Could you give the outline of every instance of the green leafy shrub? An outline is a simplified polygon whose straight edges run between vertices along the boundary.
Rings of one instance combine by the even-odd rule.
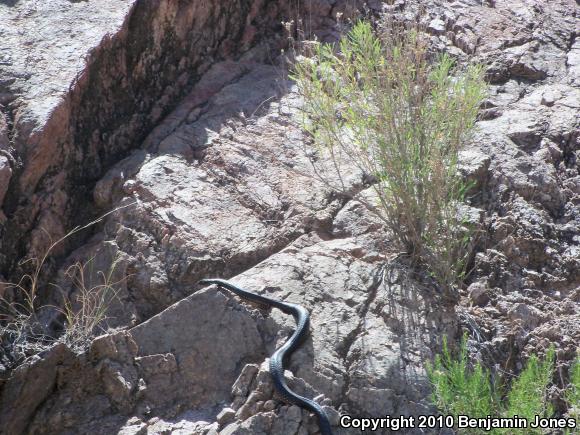
[[[546,395],[548,386],[552,378],[554,367],[555,353],[553,348],[550,348],[544,360],[540,361],[536,355],[532,355],[529,359],[525,368],[518,377],[513,380],[511,387],[507,395],[507,404],[504,415],[508,417],[518,416],[525,418],[530,422],[534,421],[536,415],[543,417],[548,417],[552,416],[554,409],[548,401]],[[536,429],[528,428],[527,433],[536,433],[541,434],[542,430]]]
[[[415,259],[423,262],[442,285],[455,284],[464,275],[470,243],[471,231],[459,215],[458,210],[468,187],[458,174],[457,167],[458,152],[474,124],[480,103],[485,95],[482,67],[474,65],[459,69],[448,55],[439,56],[435,62],[429,62],[426,40],[417,28],[405,28],[390,23],[377,32],[366,22],[359,22],[340,42],[338,48],[328,44],[318,44],[315,57],[297,62],[292,76],[304,98],[304,128],[312,136],[320,151],[330,160],[335,174],[324,179],[338,191],[347,191],[348,166],[353,162],[366,178],[370,179],[378,200],[378,204],[365,204],[383,220],[403,249]]]
[[[542,361],[535,355],[530,357],[525,367],[519,375],[512,380],[511,385],[506,385],[502,388],[500,382],[492,382],[490,372],[477,363],[472,367],[468,364],[467,349],[467,336],[464,335],[457,358],[452,355],[444,338],[442,354],[436,356],[433,365],[428,365],[427,370],[432,386],[431,402],[443,413],[454,416],[456,422],[459,415],[466,415],[473,418],[498,417],[517,417],[528,419],[528,427],[524,429],[513,429],[493,428],[489,431],[481,429],[468,429],[466,433],[514,434],[541,434],[542,430],[529,427],[536,417],[551,417],[555,411],[547,399],[547,390],[553,375],[555,355],[554,349],[550,348]]]
[[[490,373],[478,363],[471,370],[469,366],[467,346],[467,337],[464,336],[457,358],[453,357],[448,347],[446,338],[443,339],[443,350],[441,355],[437,355],[433,365],[428,367],[428,374],[433,386],[433,390],[431,398],[434,405],[444,413],[456,417],[462,415],[468,415],[472,417],[485,417],[494,413],[497,408],[498,398],[495,389],[490,380]]]
[[[580,350],[579,355],[574,362],[571,367],[570,372],[570,386],[566,392],[565,397],[568,405],[570,417],[575,418],[579,425],[580,423]]]

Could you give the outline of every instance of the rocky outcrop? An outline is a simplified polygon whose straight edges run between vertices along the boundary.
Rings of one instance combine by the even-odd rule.
[[[389,242],[377,219],[360,204],[337,198],[315,176],[304,154],[303,137],[296,121],[299,98],[293,85],[280,75],[281,67],[243,61],[216,65],[184,101],[146,140],[147,153],[139,149],[113,169],[95,186],[95,195],[112,204],[133,204],[110,216],[103,232],[73,255],[74,259],[92,258],[99,266],[121,257],[122,275],[129,276],[110,311],[117,325],[140,324],[125,333],[96,341],[91,351],[62,372],[65,386],[56,390],[34,413],[38,426],[52,415],[70,414],[70,418],[51,427],[50,431],[96,431],[96,420],[106,418],[114,424],[134,416],[129,425],[138,432],[146,425],[153,431],[172,423],[184,413],[201,413],[194,433],[223,429],[227,433],[243,433],[258,424],[266,434],[289,419],[294,422],[281,433],[316,433],[317,425],[297,408],[272,406],[272,387],[241,378],[234,388],[239,397],[230,403],[230,391],[245,364],[259,364],[283,342],[293,327],[293,320],[275,310],[270,313],[256,311],[213,289],[194,293],[151,318],[147,318],[194,290],[197,280],[207,275],[232,276],[244,287],[305,305],[312,313],[311,338],[289,364],[303,390],[313,397],[323,393],[336,416],[339,409],[357,414],[426,412],[428,387],[423,366],[443,335],[455,335],[457,324],[452,305],[406,276],[404,263],[386,262]],[[106,351],[108,361],[94,355],[95,346],[124,337],[132,343],[130,354]],[[195,106],[199,89],[213,86],[221,80],[232,82],[208,101]],[[102,414],[82,411],[103,394],[108,398]],[[229,406],[236,412],[227,428],[219,413]],[[79,365],[97,374],[77,380]],[[35,434],[36,422],[26,430]]]
[[[491,65],[492,84],[487,106],[494,114],[479,122],[472,146],[491,158],[486,186],[477,202],[487,209],[485,242],[476,257],[472,281],[484,290],[473,293],[465,301],[467,311],[474,322],[470,327],[480,341],[481,357],[490,362],[502,361],[509,370],[521,368],[521,358],[513,358],[513,354],[543,353],[552,342],[558,349],[558,357],[564,368],[574,356],[580,337],[578,299],[580,260],[579,252],[580,212],[578,151],[580,147],[580,104],[579,71],[573,62],[578,29],[572,10],[578,15],[578,6],[573,2],[561,1],[548,4],[537,2],[498,4],[493,8],[470,7],[460,11],[464,17],[481,17],[472,27],[474,33],[483,35],[477,45],[477,57]],[[559,338],[546,332],[560,330]],[[492,29],[491,35],[483,29]]]
[[[104,208],[132,204],[108,217],[103,230],[68,260],[91,258],[100,267],[119,257],[120,274],[128,276],[110,313],[117,325],[136,326],[128,331],[96,340],[89,352],[61,363],[58,386],[40,400],[10,431],[70,433],[138,433],[146,428],[154,433],[179,428],[195,433],[219,430],[235,434],[255,430],[316,433],[317,423],[295,407],[281,407],[263,369],[254,378],[246,374],[285,340],[294,323],[279,311],[261,312],[211,288],[181,299],[195,289],[195,281],[207,275],[234,276],[240,286],[304,304],[312,313],[311,339],[294,356],[289,367],[296,377],[296,389],[313,398],[323,393],[330,412],[336,417],[339,410],[358,414],[426,412],[428,387],[422,362],[432,357],[442,335],[455,335],[457,324],[452,305],[406,276],[405,265],[394,260],[386,264],[389,242],[376,218],[360,205],[335,196],[315,175],[304,154],[305,143],[297,121],[298,96],[294,85],[285,78],[283,62],[268,66],[252,58],[215,64],[179,106],[146,139],[143,146],[111,169],[95,186],[94,197]],[[13,376],[7,381],[1,407],[7,420],[16,410],[8,405],[11,394],[34,381]],[[354,180],[354,192],[362,186]]]
[[[4,203],[8,219],[4,226],[1,254],[39,248],[37,233],[15,242],[21,228],[62,228],[87,217],[67,206],[89,204],[91,212],[123,207],[109,216],[87,242],[81,241],[62,266],[90,258],[101,271],[114,264],[121,280],[116,300],[110,307],[109,325],[126,329],[100,337],[80,356],[59,345],[5,374],[0,387],[0,420],[10,422],[5,433],[73,433],[316,434],[316,421],[297,407],[281,404],[274,393],[265,362],[293,329],[293,319],[280,312],[253,306],[214,288],[197,289],[196,283],[201,277],[220,276],[258,293],[304,305],[312,313],[311,337],[292,357],[287,375],[293,389],[324,404],[334,425],[340,413],[369,416],[430,413],[424,364],[439,350],[442,336],[458,337],[459,326],[469,330],[475,357],[506,370],[518,370],[529,352],[542,353],[551,342],[557,346],[559,373],[564,373],[580,339],[578,304],[579,300],[578,124],[579,48],[572,14],[578,7],[572,1],[464,2],[428,2],[425,23],[434,48],[464,60],[471,56],[487,64],[491,84],[474,137],[462,155],[461,172],[474,183],[470,210],[483,228],[471,275],[458,306],[413,273],[393,247],[379,220],[356,200],[338,196],[318,178],[307,159],[309,144],[298,125],[300,97],[287,75],[285,57],[258,43],[263,36],[277,33],[273,23],[285,14],[278,2],[242,2],[204,7],[205,2],[160,2],[157,9],[145,2],[122,3],[107,10],[108,17],[128,15],[126,21],[103,20],[117,32],[101,41],[65,99],[44,119],[37,114],[39,129],[25,129],[26,98],[12,101],[10,95],[27,95],[24,78],[0,89],[2,101],[9,101],[3,137],[0,129],[0,167],[0,176],[11,181]],[[311,2],[309,27],[326,29],[325,37],[336,37],[334,15],[347,11],[342,2]],[[394,11],[398,19],[414,19],[415,1],[367,2],[369,9]],[[369,194],[354,170],[350,187],[353,196]],[[61,13],[90,12],[90,4],[71,3]],[[11,6],[13,15],[25,21],[27,1]],[[65,292],[75,292],[62,277],[59,283]]]
[[[280,67],[243,62],[217,64],[166,121],[157,127],[146,141],[147,149],[137,151],[111,170],[96,184],[94,196],[111,208],[119,204],[131,205],[115,214],[107,224],[112,232],[98,235],[93,242],[75,254],[75,258],[88,258],[101,251],[102,239],[121,257],[129,275],[125,291],[119,294],[125,315],[119,317],[119,322],[140,322],[188,294],[199,279],[209,275],[231,276],[245,270],[283,248],[302,234],[315,230],[327,231],[343,201],[330,196],[308,167],[307,159],[301,155],[302,137],[296,125],[289,127],[291,114],[296,112],[297,96],[293,94],[276,103],[267,101],[278,97],[282,87],[289,86],[288,82],[280,79]],[[225,88],[209,101],[198,100],[208,88],[219,88],[227,84]]]
[[[279,50],[285,43],[281,22],[308,12],[312,29],[316,31],[331,12],[331,6],[323,2],[313,2],[306,11],[291,7],[287,2],[257,1],[226,2],[210,6],[203,1],[191,0],[182,2],[112,1],[102,4],[61,0],[40,5],[31,0],[0,4],[0,23],[3,52],[0,64],[2,104],[8,119],[12,177],[2,208],[9,220],[0,222],[0,271],[10,278],[22,273],[17,264],[23,257],[43,255],[49,243],[46,233],[55,241],[77,224],[85,224],[100,211],[92,204],[92,188],[111,166],[141,144],[149,132],[179,101],[211,66],[218,61],[237,58],[267,38],[268,49]],[[0,169],[0,180],[8,184],[7,169]],[[68,250],[65,243],[54,253],[61,254]],[[345,7],[336,4],[336,13]],[[69,239],[71,246],[80,240]]]
[[[557,348],[559,372],[563,374],[575,355],[580,337],[580,312],[579,308],[580,265],[579,154],[580,144],[578,42],[578,4],[564,0],[549,3],[534,1],[500,2],[478,2],[458,1],[448,4],[434,3],[429,18],[445,22],[445,31],[432,30],[434,46],[462,58],[469,55],[485,64],[491,85],[488,99],[484,102],[475,135],[464,155],[464,173],[480,186],[472,198],[473,205],[486,210],[484,229],[470,278],[471,284],[464,293],[459,312],[473,339],[473,348],[479,351],[478,357],[492,366],[498,364],[505,370],[519,370],[527,356],[533,353],[542,355],[552,343]],[[562,388],[562,378],[554,381]]]
[[[97,338],[87,353],[73,357],[60,346],[54,347],[32,371],[23,367],[5,385],[3,399],[38,384],[37,371],[42,370],[42,379],[51,386],[27,408],[16,408],[18,403],[0,402],[4,421],[11,421],[7,433],[72,433],[140,433],[145,426],[153,433],[161,433],[164,426],[175,428],[178,421],[186,420],[184,428],[189,433],[271,433],[288,434],[317,432],[316,421],[296,407],[282,406],[275,396],[266,366],[257,368],[283,342],[294,327],[293,319],[276,310],[268,312],[242,303],[228,293],[209,288],[197,292],[129,331]],[[455,332],[456,325],[452,309],[425,290],[415,287],[405,274],[405,269],[394,260],[387,266],[372,237],[360,236],[324,240],[315,234],[303,235],[286,248],[234,279],[238,285],[273,297],[298,302],[308,308],[312,315],[309,339],[293,356],[289,365],[291,386],[298,392],[316,398],[325,404],[335,423],[338,410],[356,415],[415,414],[429,410],[423,361],[432,356],[430,349],[438,346],[438,337]],[[53,359],[59,359],[58,371],[47,373],[44,365],[55,367]],[[340,220],[352,219],[357,215],[344,209]],[[22,417],[16,420],[7,418],[15,413]]]

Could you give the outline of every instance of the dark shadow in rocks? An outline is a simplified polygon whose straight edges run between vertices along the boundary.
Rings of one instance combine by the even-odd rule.
[[[399,372],[390,373],[389,378],[398,379],[404,384],[419,386],[425,393],[430,390],[429,383],[424,375],[425,363],[433,360],[434,356],[441,351],[442,339],[446,335],[451,343],[456,339],[459,321],[453,304],[443,298],[434,285],[428,285],[417,280],[417,275],[403,260],[394,260],[388,264],[385,270],[385,278],[378,297],[379,304],[382,308],[380,312],[382,318],[386,325],[394,332],[399,348],[400,360],[403,364]],[[425,395],[418,395],[417,400],[424,399]],[[423,377],[424,382],[416,382]]]
[[[386,266],[384,283],[384,290],[388,296],[389,315],[399,322],[402,334],[415,331],[421,327],[427,327],[431,331],[435,332],[441,320],[450,316],[456,316],[454,305],[445,299],[437,285],[432,282],[424,282],[419,274],[403,259],[395,259]],[[423,343],[429,348],[437,347],[441,345],[442,336],[430,334],[428,340]],[[396,303],[405,309],[397,313]],[[408,337],[408,334],[404,334],[403,338]],[[412,339],[417,334],[411,334]],[[427,321],[424,325],[421,321]]]
[[[74,261],[82,261],[95,255],[103,244],[114,243],[119,253],[130,260],[128,267],[131,276],[119,298],[140,305],[136,318],[138,322],[155,314],[190,293],[199,279],[210,276],[231,277],[251,267],[284,247],[302,233],[273,237],[249,249],[239,249],[243,236],[243,222],[227,230],[235,242],[218,248],[215,241],[223,239],[223,231],[218,234],[199,234],[197,221],[184,221],[173,214],[168,214],[170,225],[159,214],[161,209],[172,205],[181,206],[184,201],[157,194],[169,184],[199,186],[190,198],[203,205],[201,212],[215,209],[215,220],[223,207],[233,208],[227,201],[239,203],[243,211],[256,217],[256,225],[261,226],[260,231],[272,233],[277,229],[269,229],[267,221],[283,215],[285,206],[281,200],[279,212],[274,215],[274,208],[260,203],[256,195],[241,192],[251,175],[238,160],[238,147],[252,165],[266,164],[260,150],[242,150],[246,143],[235,144],[235,130],[228,134],[228,128],[235,123],[241,128],[260,121],[271,105],[277,103],[289,85],[284,73],[276,66],[247,61],[235,62],[226,61],[213,66],[180,105],[159,124],[144,142],[141,150],[133,151],[131,155],[117,164],[97,183],[94,195],[104,209],[112,209],[119,204],[139,200],[136,206],[113,215],[106,222],[111,231],[105,231],[95,237],[94,242],[73,253]],[[131,232],[155,240],[156,245],[160,246],[159,225],[169,226],[165,231],[171,233],[182,232],[185,240],[194,240],[197,246],[185,243],[167,248],[175,249],[166,267],[168,280],[163,289],[154,289],[150,283],[152,273],[146,266],[136,261],[142,250],[132,239],[118,238],[118,225]],[[147,183],[146,187],[137,186],[132,192],[126,192],[125,183],[139,177]],[[162,171],[164,175],[138,175],[142,171],[151,173],[151,166]],[[229,149],[225,149],[222,142],[229,134],[232,141]],[[156,204],[155,210],[148,209],[148,203]],[[201,173],[200,178],[191,177],[191,173]],[[225,249],[241,251],[223,254]],[[222,196],[216,197],[215,191],[223,192]]]

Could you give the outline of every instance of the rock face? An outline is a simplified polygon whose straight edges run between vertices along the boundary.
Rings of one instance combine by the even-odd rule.
[[[274,395],[267,367],[258,368],[265,358],[284,342],[294,327],[292,318],[276,310],[268,312],[243,304],[229,294],[210,288],[195,293],[127,332],[104,336],[94,341],[89,352],[75,357],[62,346],[55,347],[31,370],[22,365],[5,386],[3,399],[17,393],[30,407],[23,409],[7,400],[0,403],[3,421],[11,421],[5,433],[69,433],[109,433],[137,427],[160,433],[163,425],[173,428],[177,421],[194,419],[183,429],[191,433],[273,433],[288,434],[317,432],[316,422],[297,407],[281,406]],[[301,394],[314,398],[322,391],[330,415],[338,416],[338,409],[355,415],[414,414],[428,411],[427,386],[421,361],[431,357],[431,349],[442,334],[454,334],[456,326],[453,311],[427,292],[415,287],[395,261],[388,267],[368,236],[322,239],[314,233],[301,237],[284,249],[236,278],[236,283],[253,291],[304,305],[312,313],[310,338],[293,356],[288,367],[296,378],[289,375],[291,387]],[[41,377],[49,386],[30,403],[23,391],[39,386],[36,376],[42,370]],[[58,373],[48,373],[42,364],[54,367],[54,358],[60,361]],[[14,414],[22,417],[16,420],[7,418]]]
[[[559,370],[565,370],[575,354],[580,337],[580,312],[579,308],[580,268],[579,152],[580,148],[580,71],[578,67],[578,3],[564,0],[549,3],[533,1],[499,2],[432,2],[426,21],[438,24],[429,28],[434,46],[462,59],[468,55],[486,65],[488,78],[491,83],[489,98],[484,102],[474,137],[462,156],[464,161],[461,169],[466,177],[476,182],[471,205],[485,210],[484,231],[476,254],[469,285],[457,311],[473,339],[473,348],[478,350],[478,358],[493,366],[497,364],[508,370],[520,370],[523,360],[532,353],[543,354],[551,343],[557,347]],[[442,32],[439,20],[444,21],[446,31]]]
[[[281,404],[274,392],[265,361],[293,330],[294,319],[278,311],[252,306],[215,287],[197,288],[199,278],[218,276],[258,293],[304,305],[311,313],[310,337],[288,362],[287,378],[293,389],[324,404],[338,434],[358,433],[336,427],[340,412],[356,416],[431,414],[424,366],[440,348],[442,336],[457,337],[461,326],[469,331],[478,358],[507,370],[520,369],[522,358],[556,343],[560,368],[566,368],[579,341],[580,175],[578,170],[580,55],[574,16],[579,10],[573,0],[501,2],[460,1],[420,3],[428,9],[424,20],[434,48],[465,60],[469,55],[488,65],[490,92],[472,141],[462,155],[461,172],[474,183],[471,207],[483,229],[468,286],[458,306],[412,276],[376,217],[358,202],[337,196],[317,177],[307,158],[309,144],[299,128],[300,95],[287,76],[286,59],[278,53],[285,42],[279,22],[303,14],[303,25],[327,40],[337,36],[336,14],[352,15],[351,2],[315,0],[296,12],[285,2],[265,1],[224,2],[209,6],[205,1],[104,2],[96,13],[92,2],[62,2],[40,6],[32,0],[0,4],[0,36],[12,46],[0,63],[0,98],[0,200],[6,217],[0,212],[0,273],[15,276],[17,260],[46,246],[40,228],[49,229],[54,238],[103,211],[121,208],[106,218],[89,239],[74,239],[57,254],[76,248],[60,265],[59,283],[66,294],[76,291],[64,279],[65,266],[90,259],[98,271],[114,266],[121,283],[109,310],[109,325],[123,329],[98,338],[80,355],[59,344],[0,377],[0,433],[111,434],[177,433],[192,434],[316,434],[317,422],[298,407]],[[368,2],[366,8],[394,12],[398,20],[413,19],[417,2]],[[52,64],[44,57],[48,47],[66,35],[75,42],[57,47]],[[23,41],[13,25],[41,28]],[[350,181],[353,195],[367,193],[355,173]],[[28,64],[18,50],[32,45]],[[57,295],[45,294],[46,303],[57,303]],[[89,53],[86,63],[79,62],[78,52]]]
[[[146,140],[147,154],[140,149],[114,167],[95,187],[95,196],[115,204],[134,204],[110,216],[103,232],[73,254],[73,259],[92,258],[96,265],[111,263],[113,255],[122,258],[122,273],[130,276],[110,311],[118,325],[140,324],[126,332],[96,340],[89,353],[62,365],[63,387],[43,399],[26,431],[34,433],[47,429],[46,420],[57,415],[69,416],[50,423],[50,433],[71,433],[151,430],[154,434],[193,414],[197,420],[182,430],[200,434],[222,429],[230,433],[300,433],[316,433],[317,423],[296,407],[280,407],[264,370],[249,378],[245,364],[259,364],[286,340],[294,325],[292,319],[275,310],[267,314],[245,306],[232,296],[210,289],[190,294],[199,278],[210,275],[236,276],[235,282],[249,289],[304,305],[312,313],[311,338],[293,357],[288,368],[296,375],[297,390],[313,398],[323,392],[333,416],[339,411],[365,415],[428,412],[427,385],[422,362],[432,357],[442,335],[455,335],[457,324],[453,307],[406,277],[404,264],[386,261],[389,243],[376,218],[359,204],[336,198],[316,179],[303,153],[303,138],[295,119],[300,101],[292,84],[280,78],[280,67],[242,61],[217,64],[184,101]],[[199,108],[196,104],[200,89],[223,86],[223,80],[231,82]],[[9,379],[5,391],[15,391],[32,380]],[[230,406],[235,412],[230,422],[216,416]],[[6,418],[17,410],[2,404]],[[145,322],[150,316],[179,299],[183,299]],[[17,433],[25,427],[15,426],[9,429]],[[277,102],[262,103],[275,95]],[[229,403],[233,384],[234,401]]]
[[[88,222],[95,214],[91,193],[92,187],[114,163],[126,156],[129,150],[140,146],[149,131],[176,105],[180,98],[217,61],[236,58],[267,37],[271,48],[279,49],[282,36],[280,21],[298,12],[285,2],[243,1],[209,6],[201,0],[151,2],[134,0],[110,1],[103,3],[58,1],[41,4],[31,0],[0,3],[0,20],[2,51],[0,92],[3,117],[7,118],[9,146],[18,176],[12,180],[2,208],[9,219],[1,223],[0,270],[9,277],[23,272],[16,266],[22,257],[42,255],[48,243],[45,231],[55,240],[76,225]],[[315,3],[313,26],[320,22]]]
[[[485,187],[474,201],[486,210],[487,235],[476,257],[471,280],[486,291],[478,291],[472,306],[464,307],[476,323],[472,327],[479,336],[481,357],[490,362],[510,360],[506,354],[515,350],[524,356],[543,352],[553,341],[559,349],[558,357],[564,368],[574,356],[580,337],[580,318],[578,292],[580,285],[580,197],[578,193],[580,186],[578,159],[580,147],[580,71],[573,63],[578,31],[577,22],[578,6],[573,2],[561,1],[548,4],[537,2],[497,2],[493,8],[468,7],[449,17],[448,25],[452,32],[467,19],[471,20],[473,33],[483,35],[477,44],[476,57],[490,65],[491,88],[483,119],[479,123],[472,147],[490,158]],[[549,331],[559,330],[558,339]]]

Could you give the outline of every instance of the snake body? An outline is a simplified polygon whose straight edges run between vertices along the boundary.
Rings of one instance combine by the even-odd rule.
[[[272,299],[268,297],[252,293],[236,286],[225,280],[219,279],[202,279],[199,284],[215,284],[232,292],[244,299],[263,305],[271,306],[279,309],[286,314],[291,314],[294,318],[297,324],[296,329],[290,338],[278,349],[274,353],[270,358],[269,370],[275,387],[278,392],[286,401],[297,405],[310,411],[316,415],[318,419],[320,430],[322,435],[332,435],[332,430],[328,417],[320,405],[312,400],[299,395],[291,390],[286,383],[284,376],[284,365],[285,359],[297,349],[306,336],[309,326],[309,312],[302,306],[295,304]]]

